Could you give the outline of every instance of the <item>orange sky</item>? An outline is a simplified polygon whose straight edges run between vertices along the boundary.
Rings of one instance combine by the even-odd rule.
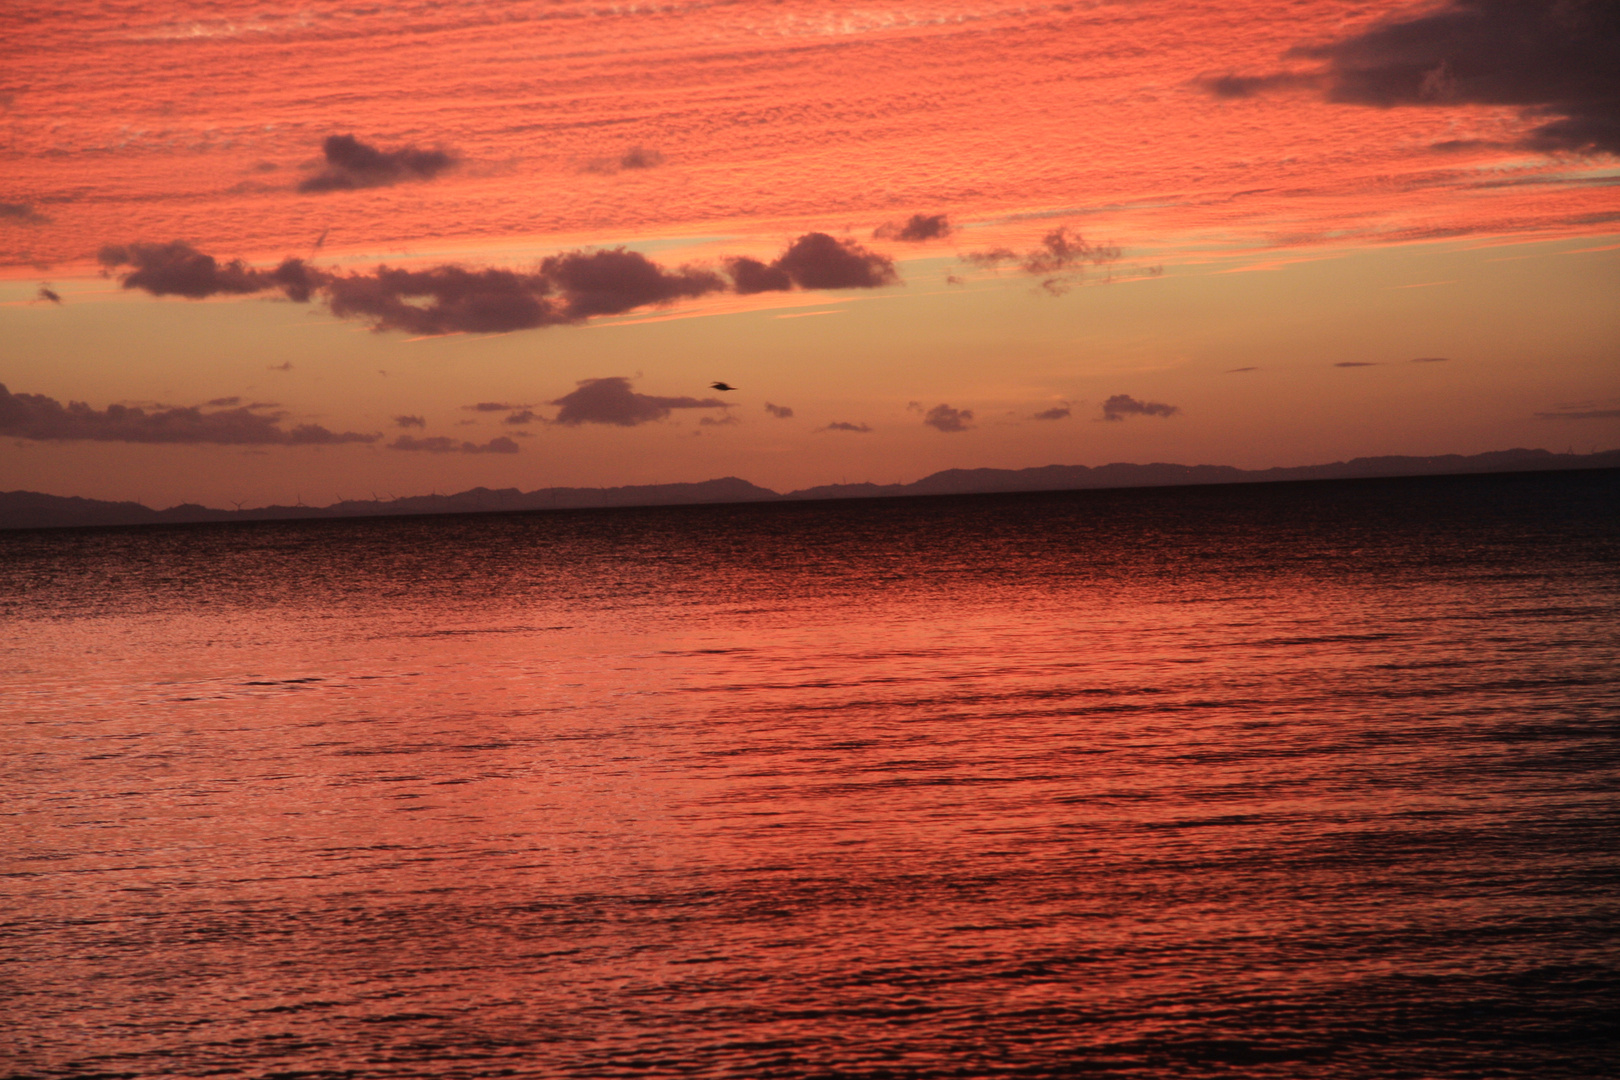
[[[0,380],[11,394],[85,403],[97,415],[75,428],[13,417],[0,450],[0,486],[160,503],[292,501],[467,488],[696,480],[731,474],[779,488],[846,479],[908,480],[942,467],[1163,460],[1266,466],[1380,453],[1472,452],[1523,445],[1585,450],[1620,445],[1620,205],[1613,145],[1540,135],[1548,120],[1615,122],[1602,74],[1534,96],[1553,76],[1530,69],[1508,92],[1473,70],[1524,64],[1470,44],[1387,108],[1348,77],[1382,26],[1416,26],[1406,5],[1187,3],[1014,4],[953,0],[887,5],[733,2],[233,6],[10,3],[0,23]],[[504,268],[533,275],[546,255],[627,245],[669,270],[691,262],[721,275],[705,294],[500,334],[379,332],[324,292],[299,305],[275,292],[157,298],[99,273],[103,247],[176,241],[263,273],[291,255],[367,289],[376,266]],[[894,261],[893,284],[733,294],[727,259],[772,260],[815,231]],[[113,405],[249,411],[225,445],[205,433],[128,441],[104,417]],[[630,423],[556,423],[580,381],[619,377],[647,415]],[[1119,254],[1028,274],[1020,266],[1058,227]],[[388,159],[371,171],[334,169],[322,154],[327,137],[350,134]],[[1575,43],[1542,67],[1581,71],[1587,41],[1613,49],[1611,24],[1566,29]],[[893,229],[915,214],[948,216],[949,236],[907,243]],[[302,423],[366,438],[303,446],[282,437]],[[1103,403],[1117,396],[1172,407],[1104,419]],[[994,267],[961,257],[1001,248],[1017,254]],[[454,159],[442,169],[396,153],[409,148]],[[463,453],[505,438],[518,452]],[[1467,8],[1489,28],[1501,5]],[[713,408],[715,378],[738,386]]]

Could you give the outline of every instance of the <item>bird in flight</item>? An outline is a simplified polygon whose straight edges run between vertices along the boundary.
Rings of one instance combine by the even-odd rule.
[[[738,389],[722,381],[715,381],[710,384],[710,388],[719,391],[731,391]]]

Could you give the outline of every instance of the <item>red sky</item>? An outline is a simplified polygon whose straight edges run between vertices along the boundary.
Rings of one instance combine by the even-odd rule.
[[[1616,200],[1615,18],[1603,4],[1127,3],[1021,5],[965,1],[888,5],[747,2],[278,5],[9,4],[0,23],[0,301],[0,489],[220,504],[490,487],[678,481],[732,474],[779,488],[831,481],[912,479],[941,467],[1162,460],[1265,466],[1383,453],[1471,452],[1522,445],[1585,450],[1620,445],[1620,200]],[[251,276],[300,256],[319,277],[309,303],[290,303],[277,285],[192,299],[121,287],[144,245],[178,240]],[[735,257],[771,262],[811,232],[894,273],[856,288],[820,287],[809,268],[777,291],[735,294]],[[710,285],[631,304],[618,277],[593,293],[549,255],[622,247]],[[483,278],[454,301],[386,291],[377,265],[435,274],[442,264],[515,272],[543,314],[501,334],[513,297]],[[915,243],[896,235],[912,215],[945,215],[949,234]],[[597,389],[597,412],[558,404],[587,380]],[[352,135],[365,158],[322,156],[333,135]],[[97,253],[118,244],[130,258],[103,273]],[[1104,412],[1119,395],[1164,409]],[[1061,257],[1078,236],[1094,257]]]

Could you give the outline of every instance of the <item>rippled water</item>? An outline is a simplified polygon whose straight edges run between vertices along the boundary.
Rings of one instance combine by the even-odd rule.
[[[10,1075],[46,1077],[919,1076],[1605,1076],[1620,1057],[1620,775],[1620,475],[1614,472],[872,502],[0,534],[0,712],[4,726],[0,1058]]]

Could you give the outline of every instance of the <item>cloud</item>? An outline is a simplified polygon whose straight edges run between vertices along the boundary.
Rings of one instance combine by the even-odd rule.
[[[962,261],[983,267],[994,268],[1014,262],[1022,273],[1043,278],[1041,287],[1054,295],[1061,295],[1081,279],[1085,265],[1102,265],[1120,260],[1122,252],[1117,246],[1093,244],[1066,227],[1060,227],[1045,234],[1037,246],[1021,254],[1005,247],[960,255]]]
[[[36,295],[37,300],[51,303],[59,306],[63,304],[63,299],[59,294],[47,286],[42,285],[38,287]]]
[[[1257,76],[1240,76],[1233,74],[1205,77],[1198,80],[1199,84],[1216,97],[1227,99],[1249,98],[1268,91],[1321,85],[1322,76],[1312,73],[1283,72]]]
[[[44,395],[12,394],[0,384],[0,434],[34,440],[82,440],[154,444],[169,443],[244,445],[316,445],[375,442],[380,436],[351,432],[335,433],[319,425],[305,424],[282,428],[283,412],[260,412],[268,406],[252,405],[205,412],[201,407],[142,408],[113,405],[99,411],[82,402],[69,402],[66,406]],[[240,399],[215,399],[233,402]]]
[[[327,167],[298,183],[298,191],[308,193],[386,186],[409,180],[430,180],[456,163],[455,159],[443,150],[423,150],[411,145],[385,151],[361,142],[351,134],[327,136],[322,146]]]
[[[1261,370],[1261,368],[1256,366],[1246,366],[1233,369],[1228,369],[1226,373],[1241,373]]]
[[[547,298],[552,286],[546,276],[501,269],[472,270],[450,264],[423,270],[406,270],[382,266],[369,273],[327,277],[323,292],[331,312],[341,318],[354,317],[368,321],[374,331],[401,330],[418,335],[435,335],[458,332],[497,333],[548,326],[568,321]]]
[[[926,215],[919,213],[912,215],[905,223],[897,224],[892,222],[886,223],[874,231],[873,236],[879,239],[891,239],[907,242],[920,242],[947,237],[953,232],[946,214]]]
[[[400,415],[393,418],[395,425],[401,428],[426,428],[426,421],[424,417],[416,415]]]
[[[800,236],[776,262],[801,288],[814,289],[875,288],[892,283],[898,279],[891,259],[867,250],[852,240],[840,241],[825,233],[813,232]]]
[[[236,396],[229,396],[210,400],[204,404],[210,407],[231,407],[238,406],[241,402],[241,398]]]
[[[858,433],[868,433],[872,430],[868,425],[840,421],[830,423],[821,428],[815,429],[816,432],[833,431],[842,431]]]
[[[1450,358],[1444,357],[1420,357],[1411,359],[1410,363],[1431,363],[1448,362]]]
[[[1064,406],[1056,406],[1035,414],[1031,419],[1040,420],[1057,420],[1069,418],[1072,410],[1065,404]]]
[[[267,370],[286,372],[290,371],[294,368],[290,361],[285,361],[281,364],[268,366]]]
[[[1538,418],[1552,420],[1581,420],[1604,419],[1620,419],[1620,409],[1603,409],[1599,410],[1575,411],[1539,412],[1535,414]]]
[[[244,295],[263,291],[274,285],[264,273],[250,268],[239,259],[222,265],[213,257],[200,252],[184,241],[177,240],[166,244],[140,243],[104,246],[98,254],[98,260],[108,270],[125,265],[134,266],[133,270],[123,275],[121,281],[124,288],[144,290],[154,295],[177,295],[198,299],[220,294]]]
[[[791,407],[775,405],[767,401],[764,405],[765,411],[774,417],[781,419],[793,418],[794,412]]]
[[[746,295],[772,291],[786,291],[792,288],[793,282],[786,270],[774,263],[768,264],[749,257],[735,257],[726,261],[726,268],[734,283],[734,289],[737,293]]]
[[[923,423],[940,431],[950,433],[969,430],[974,414],[972,410],[958,410],[946,404],[940,404],[927,411],[924,417]]]
[[[1155,416],[1165,418],[1177,415],[1181,410],[1176,406],[1167,404],[1140,401],[1128,395],[1120,394],[1109,398],[1102,406],[1102,419],[1109,421],[1120,421],[1131,415]]]
[[[726,403],[714,398],[696,399],[689,397],[662,397],[640,394],[633,391],[629,380],[621,376],[580,380],[575,391],[549,403],[560,407],[555,422],[569,427],[589,423],[629,427],[665,418],[674,409],[707,408],[727,408]]]
[[[1375,362],[1367,362],[1348,361],[1344,362],[1337,362],[1332,365],[1337,368],[1360,368],[1380,365]]]
[[[664,155],[656,149],[635,145],[629,148],[616,159],[606,158],[594,158],[584,166],[587,172],[611,175],[622,169],[639,170],[655,168],[664,162]]]
[[[494,438],[483,444],[455,440],[442,436],[419,438],[408,435],[399,435],[387,448],[395,450],[434,453],[460,453],[471,454],[494,453],[517,453],[520,449],[519,444],[504,436]]]
[[[545,420],[530,409],[524,408],[504,418],[503,423],[511,425],[522,425]]]
[[[50,222],[51,218],[37,211],[31,204],[25,203],[0,202],[0,219],[9,220],[25,224],[45,224]]]
[[[483,413],[515,411],[532,407],[532,403],[480,402],[475,404],[462,406],[463,410]]]
[[[739,424],[741,422],[735,415],[727,414],[722,417],[716,418],[707,416],[700,418],[698,422],[700,426],[730,426]]]
[[[593,316],[619,314],[640,307],[660,305],[682,298],[691,298],[726,289],[726,282],[718,273],[693,267],[682,267],[674,271],[666,270],[639,253],[620,248],[605,250],[575,251],[545,259],[540,267],[565,295],[564,316],[570,320],[582,320]]]
[[[1404,18],[1384,20],[1366,31],[1327,44],[1298,46],[1289,55],[1321,62],[1320,71],[1204,80],[1207,90],[1230,98],[1299,85],[1320,85],[1328,101],[1380,107],[1486,105],[1517,107],[1534,126],[1517,142],[1520,147],[1543,152],[1620,152],[1620,11],[1611,0],[1455,0],[1451,4]]]

